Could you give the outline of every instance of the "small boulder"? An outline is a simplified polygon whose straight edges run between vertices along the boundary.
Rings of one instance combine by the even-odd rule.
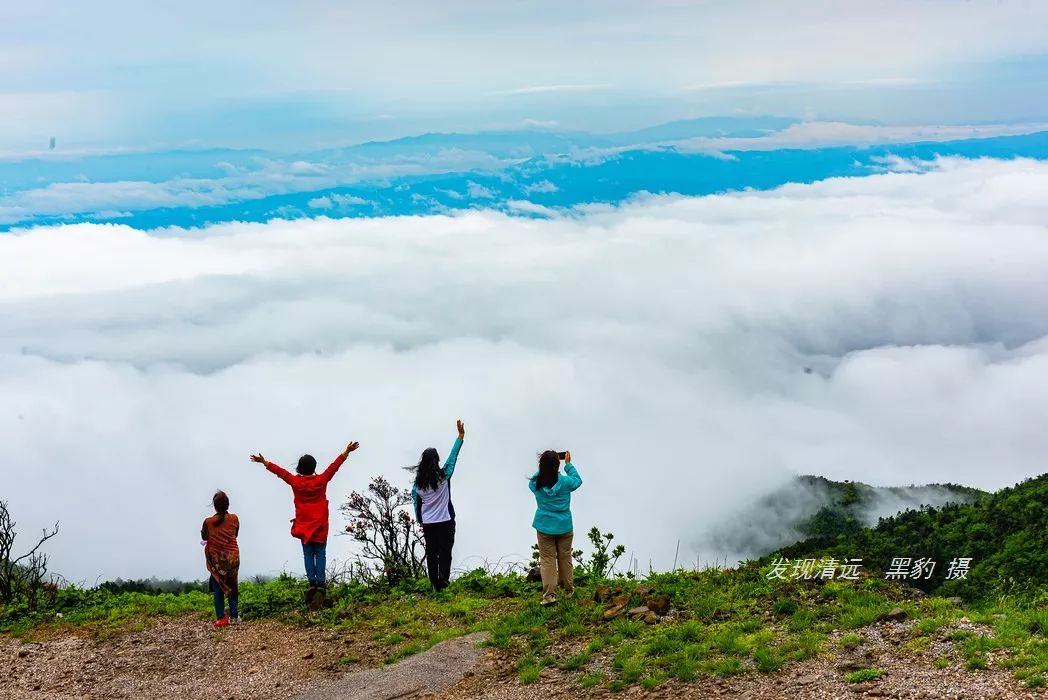
[[[649,611],[640,618],[645,624],[650,625],[655,625],[658,621],[658,617],[653,611]]]
[[[645,615],[650,611],[648,607],[644,606],[639,606],[629,610],[628,615],[631,617],[641,617]]]
[[[609,585],[603,584],[597,586],[594,593],[594,600],[598,602],[607,602],[612,598],[613,594],[612,588]]]
[[[905,610],[899,607],[896,607],[884,615],[883,619],[896,622],[905,620],[908,616]]]
[[[624,607],[628,606],[631,598],[629,594],[621,594],[616,596],[611,600],[615,606],[620,606]]]
[[[621,605],[617,605],[609,608],[603,613],[603,620],[612,620],[620,617],[625,614],[626,607]]]
[[[635,589],[635,593],[642,598],[650,595],[654,592],[654,588],[650,586],[644,585],[646,586],[639,586]]]
[[[651,610],[660,616],[666,615],[669,611],[671,606],[671,602],[669,596],[665,594],[658,595],[645,597],[645,605]]]

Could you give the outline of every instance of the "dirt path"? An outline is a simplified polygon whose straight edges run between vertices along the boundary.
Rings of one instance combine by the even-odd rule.
[[[988,655],[990,669],[969,672],[948,639],[949,629],[943,629],[927,649],[903,653],[898,648],[908,636],[906,624],[882,623],[861,630],[863,646],[847,652],[835,636],[827,643],[828,654],[766,674],[753,673],[727,678],[702,678],[687,684],[670,679],[651,692],[635,687],[614,695],[605,686],[583,691],[579,685],[580,674],[547,667],[534,685],[521,686],[514,658],[509,653],[477,648],[480,634],[449,640],[389,667],[378,668],[389,647],[351,631],[322,630],[267,622],[253,622],[217,632],[199,618],[166,619],[145,629],[102,640],[68,631],[30,641],[0,636],[0,700],[394,700],[424,698],[431,700],[560,700],[566,698],[639,697],[662,698],[740,698],[750,700],[867,698],[871,697],[928,700],[973,698],[1003,700],[1048,698],[1046,691],[1025,688],[994,653]],[[844,683],[844,672],[864,667],[882,668],[885,676],[871,683]],[[586,670],[614,677],[610,653],[595,654]],[[937,658],[951,658],[947,668],[935,668]],[[578,651],[560,648],[560,656]]]
[[[165,619],[143,630],[100,640],[73,631],[29,641],[0,636],[0,700],[190,700],[284,700],[307,686],[345,674],[349,658],[367,664],[380,662],[366,644],[347,635],[268,622],[251,622],[215,632],[208,621],[192,618]]]
[[[399,700],[403,698],[412,698],[441,691],[463,679],[466,674],[472,675],[472,669],[485,653],[477,645],[487,637],[487,633],[476,633],[471,635],[445,641],[424,652],[387,667],[354,672],[336,681],[321,684],[297,696],[296,700]]]

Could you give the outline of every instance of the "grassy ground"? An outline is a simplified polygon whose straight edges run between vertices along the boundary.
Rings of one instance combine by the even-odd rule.
[[[369,589],[352,584],[331,588],[332,606],[314,614],[303,613],[304,582],[286,576],[267,583],[242,583],[240,608],[244,619],[272,619],[291,624],[350,630],[369,639],[387,664],[417,653],[444,639],[483,629],[491,633],[490,645],[514,659],[521,683],[535,682],[545,667],[553,666],[570,675],[581,688],[605,686],[618,691],[634,684],[653,689],[670,678],[688,682],[701,677],[773,672],[790,663],[861,646],[863,629],[899,606],[911,622],[900,652],[921,652],[946,631],[957,653],[930,660],[937,665],[963,664],[970,669],[986,668],[990,656],[1031,687],[1044,687],[1048,678],[1048,611],[1005,598],[964,606],[940,597],[915,597],[897,584],[873,578],[856,581],[769,581],[755,565],[738,569],[653,574],[643,584],[671,597],[674,610],[655,625],[624,618],[604,621],[607,604],[594,601],[595,582],[582,581],[574,598],[563,599],[547,609],[538,604],[538,586],[514,575],[490,576],[480,570],[458,578],[447,591],[434,595],[421,581],[391,589]],[[211,596],[199,590],[181,594],[148,594],[69,589],[59,592],[53,604],[35,613],[19,607],[0,608],[0,631],[29,638],[76,630],[104,637],[143,627],[159,616],[210,615]],[[880,669],[864,668],[842,674],[849,683],[876,679]],[[952,628],[962,619],[985,626],[983,632]],[[630,580],[611,581],[629,594],[640,584]],[[341,661],[349,666],[359,660],[349,656]]]

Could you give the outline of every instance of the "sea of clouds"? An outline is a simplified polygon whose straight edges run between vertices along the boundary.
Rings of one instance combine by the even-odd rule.
[[[301,569],[299,547],[287,534],[292,502],[288,487],[247,460],[252,451],[289,466],[305,451],[326,463],[351,439],[362,443],[331,485],[333,531],[345,522],[333,506],[378,474],[408,486],[407,466],[428,446],[448,452],[459,416],[468,427],[453,490],[459,522],[456,566],[529,556],[533,504],[526,482],[541,449],[571,449],[585,482],[573,501],[577,533],[597,524],[625,544],[641,567],[725,560],[736,553],[706,550],[704,534],[798,472],[889,485],[945,481],[995,489],[1045,471],[1048,439],[1048,162],[943,160],[916,170],[702,198],[644,196],[620,206],[589,206],[550,220],[519,219],[492,212],[444,216],[223,224],[200,230],[139,231],[115,225],[81,224],[0,234],[0,498],[7,499],[25,537],[58,519],[63,531],[50,545],[53,570],[86,583],[118,577],[205,577],[198,529],[216,487],[226,490],[241,521],[243,575]],[[332,537],[328,557],[347,558],[354,549],[349,537]]]

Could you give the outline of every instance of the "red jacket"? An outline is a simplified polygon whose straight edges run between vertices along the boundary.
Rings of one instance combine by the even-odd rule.
[[[345,454],[340,454],[323,473],[311,475],[292,474],[275,463],[266,461],[265,468],[290,485],[294,494],[295,517],[292,521],[291,535],[307,543],[323,543],[327,541],[329,525],[329,504],[326,494],[327,485],[347,458]]]

